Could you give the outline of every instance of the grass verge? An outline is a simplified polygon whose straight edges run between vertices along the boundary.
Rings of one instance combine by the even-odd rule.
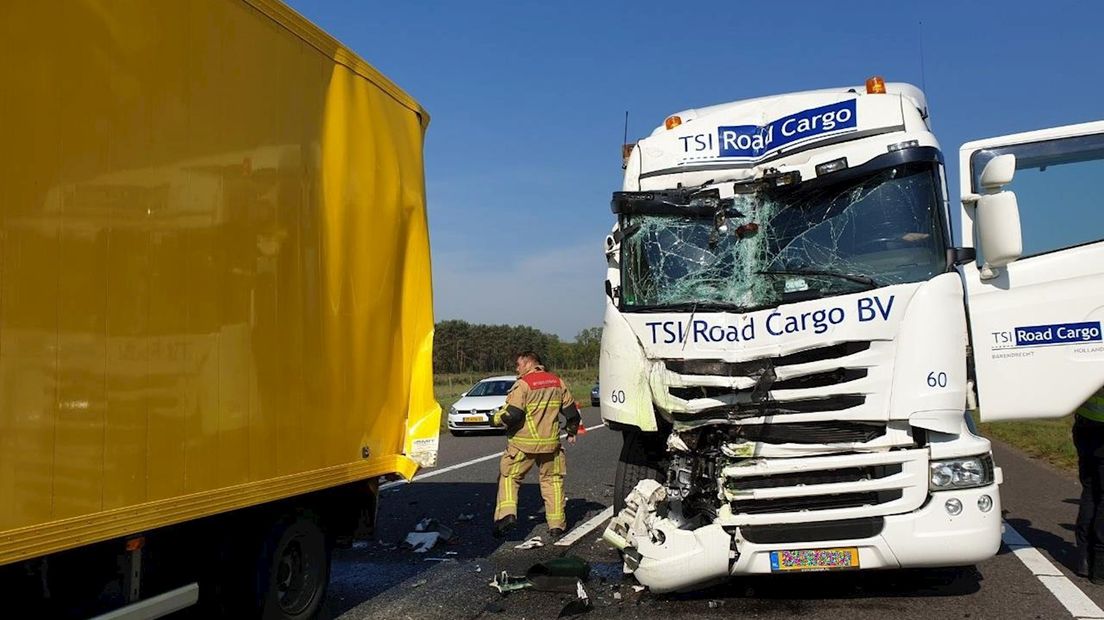
[[[1013,446],[1033,457],[1046,461],[1057,467],[1075,473],[1077,469],[1077,456],[1071,437],[1072,415],[1058,419],[1016,422],[979,423],[978,427],[983,436],[996,439]],[[979,421],[975,413],[975,422]]]

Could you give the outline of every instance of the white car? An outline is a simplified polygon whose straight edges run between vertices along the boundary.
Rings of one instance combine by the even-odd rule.
[[[503,426],[494,426],[491,419],[492,413],[504,405],[507,393],[516,380],[515,375],[491,377],[481,380],[465,393],[461,397],[449,410],[447,420],[448,428],[453,435],[460,435],[467,431],[490,430],[502,430]]]

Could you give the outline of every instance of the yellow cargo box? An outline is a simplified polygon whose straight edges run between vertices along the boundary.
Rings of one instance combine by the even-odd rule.
[[[3,127],[0,188],[0,565],[392,473],[407,477],[435,460],[440,411],[431,391],[432,306],[422,147],[428,116],[418,103],[347,49],[276,0],[103,0],[0,2],[0,117]]]

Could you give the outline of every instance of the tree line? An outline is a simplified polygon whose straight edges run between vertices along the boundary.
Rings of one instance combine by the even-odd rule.
[[[496,372],[513,373],[515,364],[514,354],[528,349],[537,352],[550,369],[570,369],[597,368],[601,336],[601,327],[588,328],[579,332],[574,342],[563,342],[555,335],[546,333],[529,326],[520,326],[472,324],[461,320],[447,320],[436,323],[434,341],[434,372],[439,373],[480,372],[492,373]]]

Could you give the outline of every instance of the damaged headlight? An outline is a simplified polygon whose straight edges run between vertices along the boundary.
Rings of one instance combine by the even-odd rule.
[[[930,480],[929,489],[933,491],[972,488],[986,486],[994,482],[994,468],[991,455],[986,454],[974,457],[937,461],[931,461],[930,466]]]

